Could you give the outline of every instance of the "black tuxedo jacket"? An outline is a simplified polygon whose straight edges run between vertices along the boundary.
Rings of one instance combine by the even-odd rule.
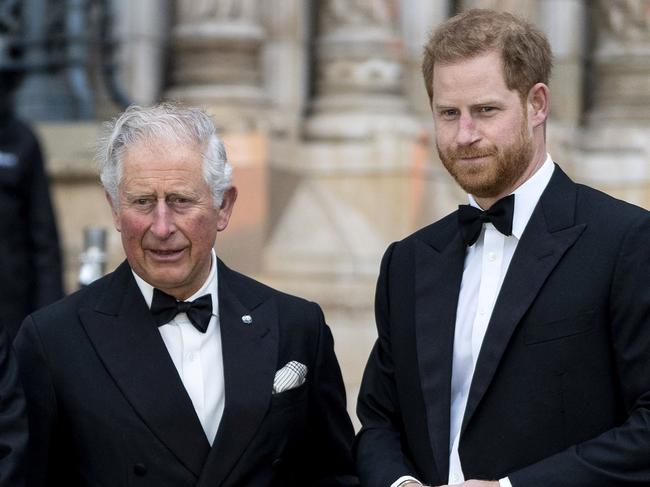
[[[11,349],[11,343],[5,330],[0,326],[0,487],[24,487],[24,472],[25,456],[27,448],[28,428],[25,400],[20,382],[17,365]]]
[[[30,435],[28,486],[202,486],[322,486],[355,485],[350,449],[353,432],[345,407],[345,394],[330,332],[317,305],[271,289],[233,271],[218,262],[219,305],[225,384],[225,409],[212,449],[127,263],[91,286],[29,316],[22,325],[15,344],[28,404]],[[274,373],[293,359],[308,366],[306,384],[272,396]],[[251,325],[242,324],[242,315],[253,317]]]
[[[459,452],[466,479],[495,480],[508,475],[514,487],[588,486],[603,487],[650,485],[650,213],[573,182],[557,167],[520,240],[496,302],[475,369],[461,431]],[[452,356],[456,310],[466,251],[458,231],[456,212],[390,247],[383,258],[376,296],[378,339],[366,366],[357,409],[363,426],[354,445],[362,486],[386,487],[403,475],[412,475],[430,485],[446,484],[449,470],[449,422]]]

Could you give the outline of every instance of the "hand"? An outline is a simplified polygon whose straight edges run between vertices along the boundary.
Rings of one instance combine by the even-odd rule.
[[[455,486],[439,486],[442,487],[500,487],[500,483],[497,481],[487,481],[473,480],[469,480]]]

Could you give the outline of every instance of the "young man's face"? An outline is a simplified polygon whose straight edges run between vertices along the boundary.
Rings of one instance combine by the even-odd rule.
[[[148,283],[179,299],[186,299],[199,289],[209,274],[211,262],[211,253],[217,232],[226,229],[236,194],[234,188],[226,192],[221,208],[215,208],[212,193],[203,176],[203,157],[201,149],[164,141],[136,144],[125,152],[122,162],[122,177],[119,188],[119,208],[111,202],[116,229],[121,232],[123,246],[129,263],[133,270]]]
[[[432,110],[436,129],[436,143],[439,155],[445,167],[465,191],[480,198],[494,199],[507,195],[524,181],[526,172],[533,160],[533,150],[532,127],[528,120],[525,107],[517,91],[508,89],[503,76],[501,56],[495,52],[489,52],[475,57],[448,64],[438,64],[434,65]]]

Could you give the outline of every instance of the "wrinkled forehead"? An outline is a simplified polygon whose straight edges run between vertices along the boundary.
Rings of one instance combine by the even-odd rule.
[[[205,153],[205,147],[193,141],[175,137],[150,136],[136,139],[123,147],[122,156],[122,164],[137,162],[171,160],[194,162],[197,158],[202,159]]]
[[[122,158],[122,178],[137,176],[144,173],[159,175],[163,178],[166,173],[179,171],[188,172],[203,173],[204,150],[194,144],[185,144],[170,140],[163,139],[157,140],[149,139],[132,145],[125,149]]]

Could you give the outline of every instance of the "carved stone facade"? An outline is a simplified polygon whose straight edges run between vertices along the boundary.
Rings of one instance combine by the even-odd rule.
[[[180,1],[176,3],[176,22],[172,29],[171,61],[172,69],[169,89],[165,92],[165,97],[192,105],[201,105],[214,112],[218,124],[227,130],[248,130],[258,127],[260,111],[264,109],[265,98],[262,88],[260,53],[265,33],[260,21],[260,3],[253,0],[206,0],[202,1]]]
[[[373,291],[381,255],[387,244],[444,215],[466,198],[440,165],[432,145],[433,128],[419,69],[421,47],[430,29],[453,13],[453,8],[485,7],[510,10],[527,17],[547,32],[556,56],[548,134],[551,154],[574,178],[650,209],[650,0],[526,0],[464,0],[460,2],[420,0],[270,0],[266,1],[176,0],[169,35],[159,39],[170,39],[171,72],[163,96],[208,108],[222,130],[241,194],[230,227],[217,241],[218,252],[235,267],[273,285],[320,302],[334,333],[352,407],[367,354],[374,340]],[[110,227],[110,216],[88,162],[91,153],[86,144],[67,142],[95,138],[98,125],[42,125],[67,256],[69,289],[73,289],[83,225],[97,222]],[[110,269],[122,258],[118,234],[111,233],[109,241]],[[123,57],[136,65],[137,55]]]

